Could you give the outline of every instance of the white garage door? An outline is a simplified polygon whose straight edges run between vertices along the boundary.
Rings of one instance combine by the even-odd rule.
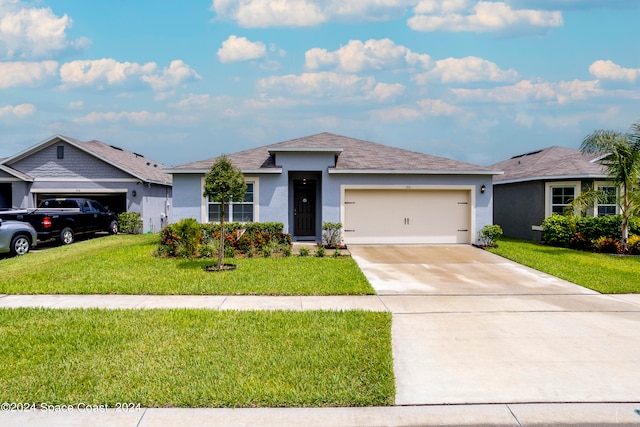
[[[344,237],[346,243],[385,244],[420,243],[430,244],[435,243],[471,243],[471,203],[469,190],[410,190],[388,189],[346,189],[345,193],[344,208]]]

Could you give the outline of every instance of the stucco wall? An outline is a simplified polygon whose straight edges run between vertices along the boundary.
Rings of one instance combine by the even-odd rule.
[[[206,222],[202,215],[202,204],[203,200],[202,191],[202,183],[203,175],[199,174],[173,174],[173,194],[171,212],[172,223],[185,218],[194,218],[201,222]]]
[[[277,153],[276,164],[282,167],[282,174],[247,175],[247,180],[256,180],[259,191],[256,220],[261,222],[270,221],[285,223],[285,232],[292,233],[293,214],[290,208],[292,201],[292,193],[289,189],[293,179],[308,176],[318,180],[319,191],[318,198],[320,204],[316,220],[318,237],[320,236],[322,222],[342,222],[341,213],[341,185],[368,185],[465,186],[474,188],[475,210],[475,226],[471,238],[475,241],[478,230],[487,225],[493,224],[493,196],[491,175],[415,175],[371,174],[328,174],[328,166],[333,166],[334,157],[332,153]],[[172,222],[191,217],[204,223],[202,204],[202,175],[192,174],[175,174],[173,182],[173,195]],[[482,185],[487,186],[484,195],[479,190]]]
[[[502,227],[505,236],[522,239],[541,241],[542,235],[540,231],[532,230],[532,226],[539,226],[545,220],[545,185],[543,181],[533,181],[509,184],[502,184],[494,186],[494,221]]]

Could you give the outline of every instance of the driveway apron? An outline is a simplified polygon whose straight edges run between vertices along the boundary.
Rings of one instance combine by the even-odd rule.
[[[487,403],[616,402],[640,402],[640,299],[601,294],[517,264],[469,245],[408,246],[351,246],[350,251],[387,308],[393,313],[392,333],[397,405]]]

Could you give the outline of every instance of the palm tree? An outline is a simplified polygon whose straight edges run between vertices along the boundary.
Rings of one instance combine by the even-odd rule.
[[[607,130],[598,130],[585,137],[581,145],[582,153],[601,154],[602,158],[598,161],[606,168],[609,179],[620,188],[619,204],[621,208],[622,219],[621,230],[623,251],[626,251],[627,242],[629,231],[629,218],[640,211],[640,192],[634,191],[640,182],[640,120],[631,126],[629,132],[623,133]],[[596,192],[593,196],[597,199],[605,196]]]
[[[224,246],[225,240],[224,217],[226,211],[225,207],[234,200],[237,201],[242,201],[245,195],[247,187],[242,172],[233,166],[232,162],[227,157],[223,155],[213,164],[209,172],[205,175],[205,179],[203,196],[208,197],[211,202],[220,202],[220,244],[218,252],[218,260],[217,269],[221,270],[223,268]]]

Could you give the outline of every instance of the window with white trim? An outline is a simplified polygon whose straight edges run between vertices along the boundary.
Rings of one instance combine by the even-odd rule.
[[[597,204],[597,216],[616,215],[617,213],[617,192],[616,187],[612,186],[598,186],[598,190],[604,192],[606,195],[606,200],[600,201]]]
[[[231,217],[233,222],[250,222],[254,221],[254,182],[247,182],[247,189],[243,201],[239,202],[233,202],[227,205],[225,210],[224,220],[228,222]],[[220,210],[221,204],[218,202],[213,202],[207,199],[208,217],[208,222],[220,222]]]
[[[564,215],[567,208],[570,204],[576,197],[576,186],[551,186],[551,213],[556,213]]]

